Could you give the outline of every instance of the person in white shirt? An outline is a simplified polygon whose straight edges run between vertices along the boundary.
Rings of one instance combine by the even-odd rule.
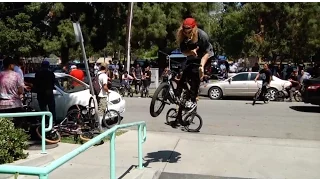
[[[98,114],[100,118],[102,118],[104,114],[107,107],[108,99],[109,90],[108,85],[108,78],[107,71],[105,66],[101,65],[100,67],[100,71],[97,74],[99,82],[100,87],[101,89],[99,94],[98,95],[98,100],[97,98],[98,104]]]
[[[130,86],[129,80],[133,80],[134,78],[128,74],[128,70],[127,72],[126,70],[122,76],[122,83],[124,86],[128,88],[128,86]]]
[[[98,63],[95,63],[94,68],[94,74],[97,75],[97,73],[98,73],[100,68]]]

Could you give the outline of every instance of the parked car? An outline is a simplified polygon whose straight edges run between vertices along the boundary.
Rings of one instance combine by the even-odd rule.
[[[56,105],[56,115],[58,120],[62,120],[71,109],[75,109],[77,105],[84,107],[89,104],[89,100],[91,96],[89,88],[89,85],[67,74],[63,73],[55,73],[56,80],[54,93]],[[119,112],[122,117],[125,110],[125,101],[120,94],[110,90],[108,105],[108,109],[113,109]],[[36,101],[37,95],[32,88],[32,101],[31,106],[37,110],[39,110],[37,99]],[[25,81],[33,84],[35,76],[34,72],[29,74],[25,74],[24,77]],[[76,84],[76,86],[73,85]]]
[[[211,82],[200,86],[200,93],[198,94],[202,95],[209,96],[210,99],[221,99],[222,97],[229,96],[253,97],[258,90],[258,85],[254,81],[255,78],[257,74],[257,72],[243,72],[236,74],[229,78],[228,79],[216,82]],[[273,78],[268,89],[268,91],[271,95],[272,99],[270,100],[275,100],[274,95],[277,91],[282,90],[282,86],[286,87],[292,84],[288,81],[282,80],[274,76],[273,77]],[[262,82],[260,78],[259,78],[257,82],[261,84],[262,84]]]
[[[319,105],[320,107],[320,77],[316,78],[313,78],[304,80],[303,85],[304,83],[304,89],[305,89],[303,93],[302,94],[303,102],[308,103],[314,104],[315,105]]]

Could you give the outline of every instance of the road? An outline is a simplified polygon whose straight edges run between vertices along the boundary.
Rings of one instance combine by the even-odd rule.
[[[271,102],[268,104],[264,104],[260,102],[254,106],[251,105],[251,101],[241,100],[218,100],[214,101],[206,98],[202,98],[198,103],[198,112],[203,119],[203,126],[199,134],[204,134],[230,136],[261,137],[266,138],[296,139],[311,140],[320,140],[320,107],[296,102]],[[126,111],[124,115],[124,119],[122,123],[126,123],[140,121],[147,121],[147,131],[166,132],[177,132],[182,133],[181,129],[175,129],[165,124],[165,116],[168,109],[176,106],[172,105],[165,108],[161,115],[155,118],[151,117],[149,113],[150,98],[125,98],[126,102]]]

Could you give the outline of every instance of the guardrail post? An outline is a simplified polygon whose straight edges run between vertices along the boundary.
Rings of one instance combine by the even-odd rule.
[[[142,161],[143,160],[142,155],[143,154],[142,151],[142,142],[143,144],[142,135],[142,129],[143,125],[141,124],[139,124],[138,129],[138,169],[142,169],[143,168]]]
[[[115,159],[115,137],[116,133],[115,132],[117,131],[113,131],[110,135],[110,179],[116,179],[115,168],[115,162],[116,164]]]
[[[46,150],[45,137],[46,139],[45,134],[45,115],[42,115],[41,128],[41,134],[42,138],[41,139],[42,143],[41,141],[42,145],[42,150],[41,154],[47,154]]]
[[[40,174],[39,177],[39,179],[48,179],[48,174]]]

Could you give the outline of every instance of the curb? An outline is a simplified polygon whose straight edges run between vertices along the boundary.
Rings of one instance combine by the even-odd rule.
[[[40,154],[38,155],[31,156],[31,158],[30,159],[25,161],[26,162],[19,163],[17,163],[5,164],[8,165],[27,166],[38,167],[43,166],[55,160],[51,155],[47,154],[44,155]],[[0,179],[12,179],[14,176],[14,174],[0,174]],[[39,157],[34,157],[36,156],[41,156]],[[19,176],[23,176],[25,175],[21,175]]]
[[[160,176],[162,172],[160,169],[156,170],[153,170],[149,168],[142,168],[144,169],[139,170],[141,169],[135,169],[131,170],[128,174],[123,177],[122,179],[159,179]]]

